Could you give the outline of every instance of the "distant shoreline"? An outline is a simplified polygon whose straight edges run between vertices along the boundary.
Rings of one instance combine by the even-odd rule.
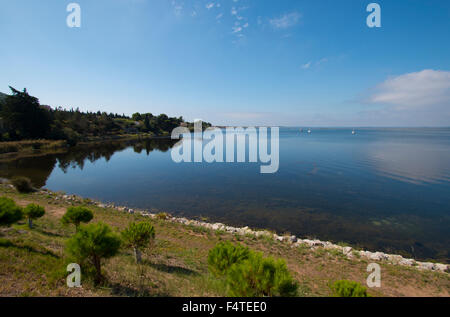
[[[77,146],[90,145],[98,143],[114,141],[142,140],[159,139],[170,139],[170,135],[134,134],[136,135],[119,135],[99,137],[94,137],[88,140],[79,142],[73,146],[69,146],[65,140],[49,140],[45,139],[35,140],[8,141],[4,142],[0,142],[0,162],[12,160],[20,158],[44,156],[51,154],[58,154],[66,152],[67,149],[74,148]]]

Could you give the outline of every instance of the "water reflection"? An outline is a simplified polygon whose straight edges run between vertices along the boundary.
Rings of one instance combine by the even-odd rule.
[[[315,129],[311,135],[294,130],[280,130],[280,168],[276,174],[260,175],[260,163],[242,163],[173,163],[169,150],[177,143],[171,140],[157,140],[113,142],[83,146],[71,149],[65,153],[18,160],[0,164],[0,176],[24,175],[30,177],[36,185],[115,203],[192,217],[206,217],[211,221],[218,221],[238,226],[247,225],[258,228],[268,228],[301,236],[334,241],[343,241],[369,249],[403,254],[423,259],[432,258],[450,262],[450,181],[449,176],[450,130],[359,130],[355,137],[350,130]],[[237,139],[235,153],[237,161],[237,146],[243,147]],[[199,145],[200,140],[192,140],[192,146]]]
[[[175,141],[168,139],[146,139],[144,140],[108,141],[77,146],[69,149],[64,153],[54,154],[29,158],[30,157],[4,162],[0,162],[0,177],[9,178],[16,176],[25,176],[30,178],[34,186],[39,188],[45,186],[50,175],[56,166],[66,174],[70,168],[78,168],[82,171],[87,161],[93,163],[103,158],[108,163],[113,155],[131,147],[135,153],[141,154],[144,150],[148,157],[152,151],[166,152],[175,145]]]
[[[377,143],[371,145],[367,150],[368,159],[371,160],[371,164],[381,175],[401,181],[415,184],[434,183],[444,183],[450,181],[450,171],[449,167],[450,157],[450,152],[448,148],[442,147],[442,145],[430,143]]]

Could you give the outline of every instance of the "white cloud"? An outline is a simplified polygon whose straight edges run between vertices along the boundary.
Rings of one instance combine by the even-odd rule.
[[[211,9],[215,6],[215,3],[213,2],[206,4],[206,9],[210,10]]]
[[[400,126],[448,126],[450,121],[450,71],[428,70],[405,74],[387,79],[370,90],[361,100],[363,103],[377,105],[380,107],[367,109],[358,113],[357,117],[360,122],[369,125]]]
[[[298,22],[301,16],[299,13],[295,12],[290,12],[292,13],[285,14],[277,18],[271,19],[269,21],[272,26],[276,29],[285,29],[296,25]]]
[[[236,26],[231,29],[233,29],[233,33],[238,33],[242,31],[242,27],[238,26]]]
[[[301,68],[304,69],[309,69],[311,66],[312,62],[308,62],[308,63],[302,65]]]
[[[183,3],[179,2],[175,0],[172,1],[172,7],[173,5],[174,12],[176,16],[180,16],[182,14],[183,8]]]
[[[302,65],[301,66],[302,69],[309,69],[313,67],[318,67],[320,65],[325,63],[329,61],[329,59],[327,58],[323,58],[319,60],[314,62],[312,61],[310,61]]]
[[[328,58],[324,58],[320,59],[320,60],[316,62],[316,65],[319,65],[325,63],[329,61]]]
[[[390,78],[375,87],[372,94],[367,99],[368,103],[387,104],[397,106],[397,109],[410,108],[421,108],[445,104],[450,108],[450,72],[446,71],[432,70],[424,70],[419,72],[410,73]]]

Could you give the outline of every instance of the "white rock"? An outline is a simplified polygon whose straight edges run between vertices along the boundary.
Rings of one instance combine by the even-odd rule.
[[[429,270],[434,270],[436,269],[435,264],[436,263],[426,262],[417,262],[418,266],[420,269]]]
[[[398,263],[401,265],[409,266],[413,266],[416,262],[415,260],[411,259],[403,259]]]
[[[343,247],[342,252],[343,250],[343,254],[348,255],[349,253],[350,255],[352,251],[352,247],[346,246],[348,247]]]
[[[400,255],[387,254],[386,257],[387,255],[387,260],[395,264],[396,264],[400,263],[403,259],[404,258]]]
[[[372,260],[379,261],[387,259],[387,258],[386,254],[385,254],[381,252],[376,252],[374,253],[370,253],[372,254],[368,257]]]
[[[437,263],[435,264],[436,268],[437,271],[446,272],[448,269],[448,265],[444,264]]]

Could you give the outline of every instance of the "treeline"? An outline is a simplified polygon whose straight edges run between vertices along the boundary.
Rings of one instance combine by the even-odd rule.
[[[74,145],[80,141],[86,141],[98,137],[116,136],[128,134],[138,134],[143,133],[157,136],[170,134],[173,129],[181,125],[192,128],[193,124],[185,122],[182,117],[174,118],[163,114],[156,116],[150,113],[141,114],[136,112],[132,117],[124,115],[102,112],[81,112],[78,108],[69,110],[59,107],[55,109],[44,105],[40,105],[38,98],[29,95],[26,89],[19,91],[10,86],[12,94],[0,97],[0,141],[13,141],[35,139],[66,140],[69,145]],[[204,126],[211,126],[207,122]]]

